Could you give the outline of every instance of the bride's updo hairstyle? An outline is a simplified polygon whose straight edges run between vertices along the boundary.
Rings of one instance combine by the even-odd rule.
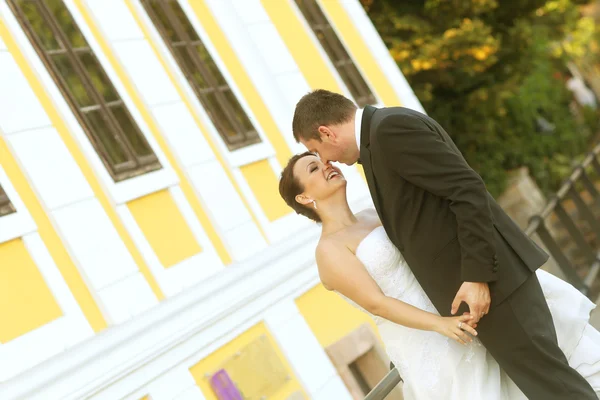
[[[290,207],[298,214],[305,216],[310,219],[319,223],[321,222],[321,220],[314,208],[300,204],[296,200],[296,196],[304,192],[304,189],[297,178],[294,176],[293,172],[295,164],[301,159],[308,156],[315,156],[315,154],[311,152],[306,152],[294,155],[289,161],[287,165],[282,172],[279,184],[279,193],[289,207]]]

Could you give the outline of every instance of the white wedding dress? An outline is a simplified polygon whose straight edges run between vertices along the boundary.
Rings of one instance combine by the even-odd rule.
[[[494,359],[477,339],[465,346],[435,332],[417,330],[396,324],[373,315],[390,359],[397,367],[404,381],[403,390],[405,400],[433,400],[437,399],[452,400],[479,399],[491,400],[526,399],[524,395],[502,370]],[[600,395],[600,333],[588,324],[590,311],[596,306],[571,285],[540,269],[537,274],[553,317],[559,344],[572,366],[589,382],[596,392]],[[383,227],[378,227],[365,237],[358,246],[356,255],[385,294],[419,308],[439,315],[435,308],[417,281],[402,255],[389,239]],[[340,294],[349,303],[366,312],[354,302]]]

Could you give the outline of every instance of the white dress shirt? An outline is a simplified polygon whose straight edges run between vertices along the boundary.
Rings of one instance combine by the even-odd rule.
[[[361,140],[361,127],[362,121],[363,109],[357,109],[355,117],[355,133],[357,145],[359,150],[360,150]]]

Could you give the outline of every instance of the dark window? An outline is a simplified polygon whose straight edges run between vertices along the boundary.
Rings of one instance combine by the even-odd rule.
[[[74,112],[92,144],[115,181],[120,181],[161,168],[160,163],[113,85],[62,0],[9,0],[8,2],[24,30]]]
[[[377,102],[374,95],[354,63],[345,47],[341,42],[316,0],[295,0],[297,5],[318,39],[321,45],[333,64],[360,108]]]
[[[177,0],[141,0],[143,5],[182,71],[192,87],[196,95],[216,128],[230,150],[238,149],[261,141],[260,137],[205,46],[182,9]]]
[[[13,205],[10,201],[7,195],[1,186],[0,187],[0,217],[6,215],[13,213],[16,211]]]

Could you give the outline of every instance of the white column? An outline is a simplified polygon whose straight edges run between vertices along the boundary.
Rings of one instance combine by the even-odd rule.
[[[265,314],[265,322],[278,343],[282,351],[292,366],[303,387],[313,399],[344,399],[352,400],[351,395],[342,382],[334,367],[295,304],[293,300],[286,300],[270,308]]]

